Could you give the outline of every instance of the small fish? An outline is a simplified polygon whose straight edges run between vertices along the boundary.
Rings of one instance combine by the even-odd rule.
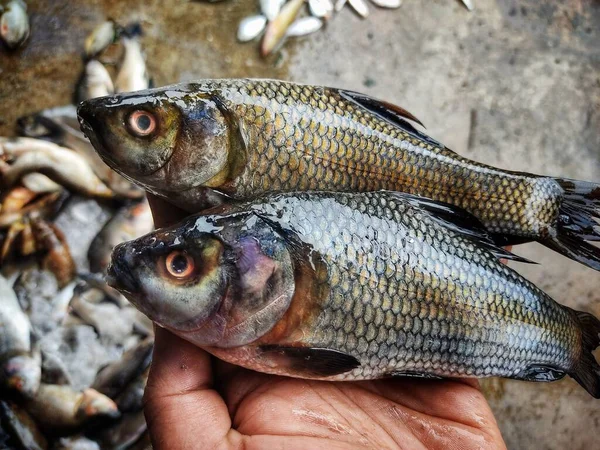
[[[402,4],[402,0],[371,0],[372,3],[379,7],[392,9],[399,8]]]
[[[91,387],[112,398],[116,398],[129,383],[145,371],[150,365],[154,343],[153,338],[146,338],[135,347],[125,352],[120,359],[104,367],[98,374]]]
[[[483,223],[498,245],[510,245],[534,240],[592,268],[600,271],[600,249],[587,242],[600,240],[600,184],[504,170],[466,159],[416,128],[417,119],[402,108],[353,91],[269,80],[206,80],[83,102],[78,111],[83,130],[106,163],[129,179],[187,211],[197,212],[220,203],[248,199],[269,192],[318,190],[339,191],[372,191],[386,189],[419,195],[466,209]]]
[[[133,412],[141,410],[143,407],[143,397],[149,374],[149,366],[144,372],[130,382],[118,396],[116,400],[119,410],[124,413],[127,412]]]
[[[228,362],[258,371],[301,378],[335,380],[365,380],[404,375],[424,377],[483,377],[496,376],[535,381],[551,381],[570,375],[595,398],[600,398],[600,367],[591,352],[600,345],[600,321],[592,315],[563,307],[498,259],[521,259],[493,244],[479,221],[461,209],[421,197],[388,191],[357,194],[319,192],[272,195],[241,205],[223,206],[115,248],[107,281],[158,324]]]
[[[89,165],[83,158],[73,151],[49,142],[28,138],[16,138],[12,139],[0,137],[0,151],[12,156],[15,162],[1,168],[0,178],[4,187],[10,187],[14,185],[24,176],[31,173],[42,173],[54,181],[66,187],[66,188],[87,196],[103,198],[115,198],[115,193],[97,177]]]
[[[347,2],[349,0],[337,0],[335,4],[335,11],[337,12],[341,11]]]
[[[36,395],[25,402],[25,406],[28,411],[42,428],[56,431],[73,429],[79,427],[94,418],[105,418],[114,419],[120,416],[117,406],[111,399],[93,389],[86,389],[79,391],[67,386],[44,384],[42,383]]]
[[[348,2],[358,15],[359,15],[363,18],[364,18],[368,17],[369,13],[368,5],[367,4],[365,0],[348,0]]]
[[[22,310],[13,289],[4,277],[0,275],[0,385],[11,390],[15,390],[28,397],[35,395],[40,385],[41,373],[41,361],[35,355],[31,340],[32,328],[28,317]]]
[[[21,180],[21,184],[30,190],[39,194],[50,193],[54,193],[59,191],[63,189],[59,184],[53,181],[45,175],[38,173],[30,173],[23,176]]]
[[[110,75],[107,70],[101,62],[92,58],[86,64],[84,73],[78,88],[78,94],[77,98],[78,102],[93,98],[105,96],[115,92],[114,86]]]
[[[20,135],[32,138],[47,140],[60,146],[69,148],[79,154],[90,166],[96,175],[118,196],[125,199],[139,199],[143,197],[143,192],[133,184],[112,170],[102,161],[85,135],[81,132],[77,118],[75,105],[69,105],[45,110],[40,112],[19,118],[17,122]],[[59,186],[41,174],[29,174],[24,177],[22,181],[24,185],[35,185],[35,192],[45,192],[52,191],[52,185]],[[36,177],[34,182],[31,177]],[[37,177],[43,177],[44,181]]]
[[[316,17],[305,17],[295,21],[288,29],[286,33],[287,37],[298,37],[307,35],[315,32],[322,28],[323,24],[323,20]]]
[[[474,10],[474,6],[472,2],[472,0],[461,0],[462,2],[469,11],[473,11]]]
[[[19,211],[27,204],[35,198],[38,194],[38,193],[27,188],[21,186],[17,186],[12,189],[7,193],[5,195],[2,201],[0,208],[0,213],[11,213]]]
[[[333,13],[334,7],[333,0],[309,0],[309,8],[312,15],[316,17],[326,19],[330,18]]]
[[[97,442],[86,437],[82,435],[75,435],[77,436],[62,437],[55,443],[54,450],[101,450],[100,446]]]
[[[266,26],[267,22],[267,18],[262,15],[256,15],[254,16],[247,17],[241,21],[238,29],[237,38],[240,42],[245,42],[250,41],[254,39],[260,35],[264,30]]]
[[[2,426],[12,436],[12,440],[17,444],[19,449],[28,450],[46,450],[48,447],[48,443],[36,424],[26,410],[14,403],[0,400],[0,422]],[[0,448],[10,449],[14,447],[3,447],[0,441]]]
[[[282,7],[287,0],[260,0],[259,2],[261,11],[268,21],[272,21],[276,19],[280,12]]]
[[[76,271],[76,267],[64,235],[54,224],[49,223],[42,219],[35,217],[31,219],[32,232],[39,249],[44,252],[42,263],[43,269],[50,271],[55,275],[58,285],[61,289],[69,284],[74,278]]]
[[[112,250],[118,243],[136,238],[149,232],[154,228],[152,215],[147,200],[136,205],[124,207],[113,216],[103,227],[91,243],[88,253],[88,260],[90,264],[90,270],[95,273],[104,273],[106,268],[110,262],[110,257]]]
[[[268,23],[261,45],[261,55],[266,56],[273,52],[280,44],[285,37],[288,28],[295,20],[304,4],[305,0],[291,0],[282,7],[280,12],[277,17]]]
[[[27,7],[24,1],[20,0],[12,0],[7,3],[0,19],[0,36],[10,49],[14,49],[20,46],[26,41],[29,36],[30,32],[29,20],[26,12]]]
[[[59,211],[67,197],[64,192],[55,192],[44,195],[17,211],[0,213],[0,229],[8,228],[14,224],[28,219],[33,215],[41,218],[48,219],[52,218]]]
[[[145,62],[138,36],[122,37],[122,42],[125,49],[123,60],[115,80],[115,87],[117,93],[135,91],[149,88],[150,82]]]
[[[142,410],[132,413],[123,414],[121,420],[110,427],[103,430],[98,434],[99,441],[102,442],[102,448],[119,449],[128,449],[139,440],[142,435],[147,431],[147,424]]]
[[[86,38],[84,46],[85,53],[88,58],[92,58],[100,53],[110,45],[115,42],[118,36],[119,36],[120,28],[113,20],[108,20],[96,26],[92,32]]]

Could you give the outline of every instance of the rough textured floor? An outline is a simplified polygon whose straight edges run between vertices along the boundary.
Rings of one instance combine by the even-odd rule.
[[[600,181],[600,3],[596,0],[519,0],[475,1],[477,9],[470,14],[455,0],[406,0],[398,11],[373,10],[369,20],[362,21],[348,9],[335,18],[325,31],[287,45],[281,53],[263,61],[258,57],[256,43],[241,45],[234,42],[238,20],[254,11],[254,0],[232,0],[216,5],[160,0],[141,2],[48,0],[30,2],[32,37],[25,49],[9,56],[0,49],[0,135],[12,134],[16,116],[69,102],[82,67],[80,56],[85,35],[102,19],[110,16],[121,22],[141,20],[146,33],[143,41],[150,71],[157,85],[204,77],[262,76],[338,86],[363,91],[404,106],[423,121],[432,135],[465,156],[509,169]],[[488,380],[483,384],[510,449],[596,449],[600,432],[600,405],[571,380],[550,384],[532,384],[502,380]],[[518,266],[519,270],[563,304],[600,315],[599,274],[533,244],[515,248],[518,254],[542,262],[542,266]]]

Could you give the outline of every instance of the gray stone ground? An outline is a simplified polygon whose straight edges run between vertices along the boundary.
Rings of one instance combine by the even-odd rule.
[[[237,45],[234,38],[238,20],[254,11],[254,0],[232,0],[215,6],[177,1],[29,1],[33,32],[28,46],[11,56],[0,50],[0,135],[12,134],[15,117],[44,108],[68,103],[82,67],[79,57],[85,35],[104,17],[113,17],[121,22],[141,20],[146,31],[144,41],[149,67],[157,85],[204,77],[261,76],[344,87],[365,92],[402,105],[422,120],[432,135],[465,156],[508,169],[600,181],[600,3],[596,0],[475,0],[477,9],[470,14],[455,0],[406,0],[399,11],[373,11],[369,20],[363,21],[347,10],[335,18],[325,31],[287,45],[282,52],[264,61],[258,57],[256,44]],[[533,384],[502,380],[487,380],[483,385],[510,449],[588,449],[600,447],[600,402],[592,399],[570,379],[552,384]],[[521,266],[517,269],[564,304],[600,315],[600,275],[534,244],[517,247],[516,252],[543,264],[539,266]]]

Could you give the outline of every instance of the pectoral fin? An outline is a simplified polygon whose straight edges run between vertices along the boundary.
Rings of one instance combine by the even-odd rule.
[[[265,345],[260,347],[261,351],[260,357],[268,359],[270,364],[283,368],[289,369],[290,375],[294,376],[317,377],[327,377],[341,374],[352,370],[360,366],[360,362],[353,356],[335,350],[320,348],[298,347],[270,345]]]

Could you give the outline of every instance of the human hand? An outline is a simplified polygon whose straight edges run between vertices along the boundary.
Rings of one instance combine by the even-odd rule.
[[[355,382],[332,382],[296,379],[258,373],[216,360],[203,350],[163,329],[157,328],[154,356],[145,395],[145,412],[154,449],[240,449],[369,449],[397,448],[410,449],[504,449],[505,446],[493,415],[475,380],[445,380],[395,379]],[[157,226],[164,226],[180,218],[181,213],[158,199],[150,198]]]

